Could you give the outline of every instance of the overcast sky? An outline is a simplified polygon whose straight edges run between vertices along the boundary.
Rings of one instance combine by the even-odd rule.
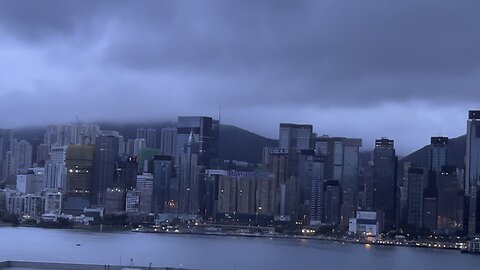
[[[222,122],[235,125],[272,138],[278,137],[278,122],[312,123],[319,134],[362,137],[366,148],[372,148],[374,138],[383,137],[395,139],[399,153],[405,154],[429,142],[430,135],[458,136],[465,133],[467,109],[480,107],[480,1],[405,0],[399,1],[371,0],[257,1],[137,1],[0,1],[0,126],[15,127],[75,121],[77,115],[82,121],[113,120],[120,121],[173,120],[179,115],[216,115],[222,107]]]

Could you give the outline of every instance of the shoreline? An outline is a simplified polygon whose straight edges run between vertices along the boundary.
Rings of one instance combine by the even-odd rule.
[[[462,251],[462,246],[465,246],[466,242],[460,241],[455,243],[451,242],[432,242],[410,241],[380,240],[371,241],[364,239],[350,239],[334,237],[322,236],[293,235],[281,234],[269,234],[238,232],[210,232],[187,230],[176,230],[172,231],[162,230],[157,231],[153,229],[149,228],[118,227],[114,226],[84,226],[62,227],[34,226],[16,225],[0,222],[0,228],[4,228],[8,227],[13,228],[34,228],[47,229],[70,230],[86,231],[102,233],[121,232],[127,232],[153,234],[182,235],[192,235],[224,237],[264,238],[271,239],[307,240],[332,242],[344,244],[370,245],[375,246],[391,246],[400,247],[421,248],[425,248]]]

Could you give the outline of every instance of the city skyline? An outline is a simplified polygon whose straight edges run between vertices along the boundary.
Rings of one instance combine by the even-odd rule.
[[[14,1],[1,1],[0,31],[3,37],[0,43],[0,113],[12,115],[1,119],[0,126],[7,128],[69,121],[77,115],[84,121],[113,121],[119,116],[128,121],[172,120],[177,115],[217,115],[221,106],[223,121],[272,138],[276,137],[276,127],[279,122],[312,123],[321,133],[363,138],[368,143],[379,137],[395,138],[400,153],[404,154],[427,144],[430,136],[456,137],[464,134],[465,126],[463,119],[465,112],[476,105],[480,52],[476,49],[480,42],[476,30],[479,18],[475,12],[477,3],[451,3],[444,1],[402,1],[397,3],[313,1],[291,3],[255,2],[229,3],[211,1],[200,3],[158,2],[131,3],[93,2],[87,6],[74,1]]]

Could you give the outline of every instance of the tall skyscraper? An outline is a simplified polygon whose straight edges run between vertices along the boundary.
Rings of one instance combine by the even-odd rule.
[[[6,168],[5,160],[6,154],[8,151],[12,151],[12,130],[8,129],[0,129],[0,177],[5,178],[6,178],[5,168]]]
[[[470,110],[467,124],[466,147],[465,170],[465,194],[469,197],[468,224],[468,235],[475,235],[480,233],[480,201],[478,198],[478,187],[480,183],[480,110]]]
[[[146,132],[146,147],[149,148],[157,148],[156,142],[157,132],[155,129],[148,128]]]
[[[157,214],[160,213],[172,212],[171,210],[176,209],[177,200],[171,200],[170,191],[171,182],[173,177],[175,177],[173,157],[167,156],[158,155],[153,158],[153,212]],[[169,209],[169,206],[171,206],[174,209]]]
[[[449,165],[441,167],[443,168],[437,179],[438,195],[438,216],[437,229],[442,234],[453,234],[463,229],[463,211],[464,193],[462,189],[462,183],[463,179],[462,175],[456,167]]]
[[[197,116],[182,116],[178,117],[177,126],[176,147],[175,151],[176,157],[176,162],[178,163],[180,156],[183,152],[184,145],[188,142],[191,132],[193,134],[199,147],[199,164],[209,168],[211,163],[218,163],[217,158],[218,160],[218,133],[214,128],[214,121],[211,117]]]
[[[357,138],[334,137],[322,136],[315,139],[314,145],[316,154],[324,157],[325,161],[324,174],[325,172],[325,180],[334,180],[339,182],[342,195],[341,198],[341,223],[343,226],[347,226],[350,218],[354,218],[357,204],[358,186],[358,171],[359,149],[362,145],[362,140]]]
[[[71,145],[67,148],[65,161],[66,171],[66,189],[64,193],[64,212],[70,214],[82,214],[85,207],[90,207],[90,201],[92,180],[93,168],[93,158],[94,146],[90,145]]]
[[[300,150],[312,149],[313,145],[313,126],[306,124],[301,124],[281,123],[279,129],[279,149],[286,151],[288,154],[288,171],[287,177],[289,178],[292,176],[297,177],[299,173],[298,169]]]
[[[46,144],[39,144],[38,146],[37,144],[36,154],[36,158],[35,162],[39,165],[37,166],[43,166],[45,162],[45,161],[50,159],[50,149],[48,145]]]
[[[137,175],[137,179],[136,188],[140,193],[140,211],[146,214],[150,214],[152,211],[152,206],[153,184],[153,175],[152,175],[148,173],[144,173],[140,175]]]
[[[396,209],[397,179],[396,174],[397,158],[395,155],[394,141],[386,138],[375,140],[375,145],[373,157],[374,166],[373,169],[374,190],[373,195],[373,209],[379,211],[383,226],[383,231],[389,231],[395,229],[396,219]]]
[[[92,193],[92,205],[105,205],[105,197],[107,188],[112,188],[115,182],[116,166],[117,159],[119,155],[119,146],[120,140],[118,136],[101,134],[103,135],[98,136],[96,140],[94,153]]]
[[[51,158],[46,162],[45,167],[46,184],[46,188],[54,191],[58,191],[58,190],[62,191],[66,190],[66,164],[65,162],[66,158],[67,146],[52,146],[51,151]]]
[[[418,229],[422,228],[423,224],[423,194],[426,177],[428,174],[424,172],[424,170],[420,168],[410,167],[408,169],[408,173],[406,181],[407,183],[407,194],[408,192],[407,201],[407,221],[409,226]]]
[[[318,225],[323,222],[324,194],[324,162],[322,158],[315,158],[310,162],[311,166],[310,165],[311,175],[311,193],[309,215],[311,225]]]
[[[161,128],[160,152],[161,150],[162,155],[165,155],[175,157],[176,143],[177,129],[171,127]]]
[[[133,189],[136,185],[138,168],[139,166],[138,158],[134,156],[124,156],[117,158],[116,165],[116,171],[113,187],[124,191]]]
[[[338,225],[340,221],[340,215],[341,193],[340,184],[338,180],[328,180],[324,182],[324,222],[328,224],[334,225]]]
[[[144,128],[140,128],[136,130],[136,139],[142,139],[146,140],[147,138],[147,130]]]
[[[67,172],[66,185],[66,196],[81,196],[89,198],[90,197],[92,180],[93,166],[93,159],[94,147],[91,145],[72,145],[67,148],[65,162]]]
[[[205,167],[201,165],[200,158],[200,153],[202,144],[197,140],[193,130],[183,148],[183,150],[180,156],[180,172],[178,208],[180,214],[200,214],[202,205],[202,192],[204,188],[205,181],[202,181],[201,177]]]
[[[308,149],[312,149],[313,130],[313,126],[308,124],[301,124],[281,123],[279,133],[279,148],[282,149],[287,150],[290,152],[297,152],[301,150]]]
[[[437,172],[441,172],[442,168],[442,166],[447,165],[447,155],[448,141],[448,137],[432,137],[431,139],[430,152],[430,170],[433,171]]]
[[[142,150],[146,148],[146,143],[145,139],[141,138],[138,138],[134,140],[134,146],[133,155],[138,157],[140,154]]]
[[[15,165],[16,169],[25,170],[31,167],[32,165],[32,146],[29,142],[25,140],[21,140],[21,141],[15,144],[15,154],[14,152],[15,160]]]

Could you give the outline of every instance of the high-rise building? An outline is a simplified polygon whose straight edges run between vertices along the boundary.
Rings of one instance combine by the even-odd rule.
[[[340,184],[338,180],[328,180],[324,182],[324,189],[325,187],[324,194],[324,222],[328,224],[334,225],[338,225],[340,222],[340,215],[341,193],[341,189]]]
[[[16,143],[15,146],[15,154],[14,152],[15,160],[15,165],[16,169],[21,170],[25,170],[31,167],[32,163],[32,146],[29,142],[25,140],[21,140],[21,141]]]
[[[58,144],[58,138],[59,126],[55,125],[50,125],[48,126],[47,127],[44,136],[44,144],[47,145],[47,146],[50,151],[50,147],[55,144]]]
[[[72,124],[53,126],[48,126],[46,132],[44,136],[44,143],[50,146],[55,144],[59,145],[82,144],[95,144],[95,139],[100,133],[100,127],[96,124],[87,124],[75,123],[77,124]]]
[[[194,215],[202,213],[202,201],[205,181],[202,181],[202,175],[204,171],[204,166],[201,165],[200,159],[201,148],[202,144],[197,140],[193,130],[183,148],[182,154],[180,156],[179,194],[178,205],[179,213],[182,214],[195,214]]]
[[[45,195],[45,211],[43,211],[47,214],[54,214],[59,215],[62,213],[63,207],[63,197],[61,192],[47,192]]]
[[[422,168],[409,167],[408,170],[408,175],[406,180],[407,192],[408,193],[407,200],[407,221],[409,226],[418,229],[422,228],[423,224],[423,194],[425,182],[426,174]]]
[[[122,190],[129,190],[134,189],[136,185],[138,168],[139,164],[138,162],[138,158],[134,156],[122,156],[117,159],[116,166],[116,172],[114,180],[112,187],[118,188]]]
[[[161,128],[160,141],[160,150],[162,155],[170,156],[175,157],[176,143],[177,129],[171,127]]]
[[[433,171],[437,172],[441,172],[442,166],[447,165],[447,155],[448,141],[448,137],[431,137],[430,154],[430,170]]]
[[[105,194],[104,200],[104,205],[105,213],[108,214],[115,214],[124,213],[126,204],[125,199],[125,190],[123,190],[119,188],[107,188]]]
[[[139,190],[135,189],[131,190],[128,190],[126,193],[126,197],[125,202],[126,200],[125,208],[125,212],[129,213],[130,212],[140,212],[140,201],[141,193]]]
[[[65,163],[66,167],[66,189],[64,195],[64,209],[66,213],[82,213],[85,207],[90,207],[90,202],[93,168],[93,160],[94,146],[90,145],[71,145],[67,147]]]
[[[310,149],[312,148],[313,130],[313,126],[308,124],[301,124],[281,123],[279,133],[279,148],[286,150],[289,152],[298,152],[301,150]]]
[[[171,208],[168,206],[175,206],[177,200],[172,198],[170,192],[170,188],[172,180],[175,176],[174,165],[173,157],[167,156],[158,155],[153,158],[153,212],[157,214],[161,213],[172,212],[176,207]]]
[[[46,162],[45,167],[46,184],[46,188],[52,190],[59,190],[64,191],[66,188],[66,164],[65,162],[66,158],[67,146],[52,146],[51,151],[51,158]]]
[[[134,146],[133,155],[138,157],[140,154],[142,150],[146,148],[146,143],[145,139],[141,138],[138,138],[134,140]]]
[[[136,189],[139,191],[140,195],[140,203],[139,207],[140,211],[146,214],[150,214],[152,212],[152,208],[153,182],[153,175],[148,173],[144,173],[140,175],[137,175],[137,180]]]
[[[30,194],[26,194],[24,197],[24,209],[23,211],[24,215],[32,216],[33,217],[39,217],[43,214],[44,210],[44,198],[40,195]]]
[[[157,148],[156,142],[157,132],[155,129],[150,129],[152,128],[148,129],[147,128],[146,135],[146,147],[149,148]]]
[[[37,145],[36,153],[36,157],[35,162],[36,162],[38,166],[44,166],[45,162],[45,161],[50,159],[50,149],[48,145],[46,144],[41,144]]]
[[[136,139],[142,139],[146,140],[147,138],[147,130],[144,128],[140,128],[136,130]]]
[[[270,151],[271,157],[271,172],[274,176],[275,180],[275,186],[277,190],[276,192],[275,201],[276,210],[275,213],[277,215],[283,216],[287,215],[286,210],[286,206],[287,194],[286,185],[288,177],[289,159],[289,154],[286,150],[282,149],[273,149]]]
[[[341,209],[341,223],[343,226],[347,226],[350,218],[354,218],[357,204],[358,186],[358,171],[359,149],[362,145],[362,140],[357,138],[334,137],[324,136],[317,137],[314,144],[316,154],[324,157],[325,161],[324,176],[326,180],[335,180],[339,182],[342,194]]]
[[[210,170],[212,169],[206,171],[206,189],[205,210],[205,215],[206,219],[213,220],[217,219],[217,213],[219,197],[219,192],[220,178],[223,176],[227,176],[228,172],[225,170]]]
[[[8,129],[0,129],[0,177],[5,178],[7,177],[5,170],[6,165],[5,164],[6,153],[9,151],[12,151],[12,130]]]
[[[480,110],[470,110],[467,125],[466,146],[465,169],[465,193],[469,198],[468,221],[468,235],[475,235],[480,234],[480,201],[477,194],[480,181]]]
[[[279,129],[279,149],[286,151],[288,154],[288,163],[287,178],[293,177],[297,177],[299,173],[298,164],[299,166],[299,155],[302,150],[312,149],[313,144],[313,125],[301,124],[281,123]]]
[[[218,125],[211,117],[197,116],[178,116],[177,126],[176,145],[175,149],[176,161],[178,163],[180,156],[183,152],[184,145],[188,142],[191,133],[193,133],[199,148],[199,165],[210,167],[211,163],[213,164],[218,163],[218,129]]]
[[[438,213],[437,228],[440,233],[445,234],[452,234],[462,230],[463,224],[463,208],[464,194],[460,184],[463,180],[461,173],[455,166],[442,166],[442,172],[437,176],[438,198]]]
[[[31,168],[17,175],[16,182],[16,189],[23,193],[29,194],[39,193],[45,190],[46,185],[45,176],[45,171],[43,167],[34,167],[36,168]]]
[[[373,209],[379,211],[383,230],[388,231],[395,229],[396,221],[396,211],[397,179],[396,175],[397,159],[395,155],[394,141],[386,138],[375,140],[375,145],[373,157],[374,166],[373,171],[374,188],[373,195]]]
[[[103,134],[97,137],[94,151],[93,162],[92,194],[92,199],[91,203],[94,205],[105,205],[105,196],[107,188],[113,188],[115,182],[117,170],[117,159],[119,155],[119,146],[120,140],[118,136],[110,135],[103,135]]]
[[[310,209],[309,216],[311,225],[318,225],[322,222],[323,218],[324,196],[324,163],[322,158],[316,158],[310,162],[311,166],[311,190]]]

